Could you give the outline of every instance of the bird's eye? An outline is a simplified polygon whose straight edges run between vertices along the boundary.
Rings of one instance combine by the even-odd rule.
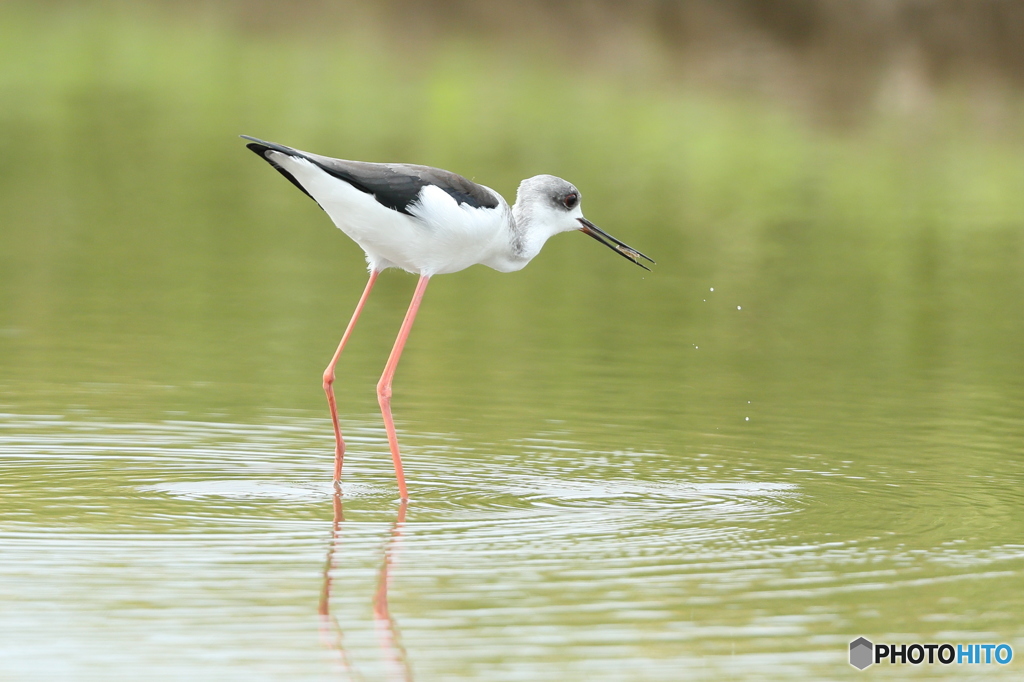
[[[574,192],[567,194],[563,201],[564,204],[567,209],[571,209],[575,207],[578,203],[579,199],[579,195]]]

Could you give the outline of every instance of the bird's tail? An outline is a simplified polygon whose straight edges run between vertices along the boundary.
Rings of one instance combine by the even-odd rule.
[[[301,158],[306,158],[302,152],[286,146],[275,143],[265,141],[246,135],[241,135],[242,138],[250,141],[246,146],[255,153],[266,161],[279,172],[304,193],[311,198],[312,196],[292,174],[269,156],[267,152],[277,152],[289,156]]]

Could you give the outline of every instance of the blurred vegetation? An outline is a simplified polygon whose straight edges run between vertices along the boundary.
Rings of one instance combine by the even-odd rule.
[[[577,376],[596,371],[640,373],[653,381],[633,382],[621,397],[658,405],[675,404],[722,376],[751,377],[767,392],[801,381],[810,393],[842,390],[863,377],[944,376],[1016,386],[1024,345],[1024,134],[1021,106],[1009,76],[980,99],[958,81],[927,82],[926,93],[906,106],[885,98],[885,77],[873,105],[843,125],[793,99],[771,97],[770,88],[706,83],[700,66],[666,47],[667,38],[639,41],[630,31],[665,26],[656,13],[603,24],[577,5],[550,9],[551,22],[530,21],[491,38],[468,30],[490,24],[461,17],[468,5],[430,5],[411,14],[435,17],[420,31],[389,26],[380,7],[341,5],[319,14],[316,3],[287,11],[270,5],[9,3],[0,6],[0,201],[5,219],[0,235],[0,374],[11,380],[150,383],[237,382],[245,386],[223,400],[266,404],[261,391],[302,391],[304,405],[320,406],[317,379],[364,276],[361,253],[334,232],[312,203],[246,155],[236,134],[246,133],[335,156],[424,163],[454,169],[511,197],[520,178],[542,172],[564,175],[582,188],[587,216],[660,262],[648,278],[571,237],[553,240],[536,264],[512,278],[478,269],[432,284],[430,300],[438,314],[424,316],[404,372],[460,383],[473,401],[479,378],[514,379],[537,399],[562,401]],[[367,356],[356,380],[372,385],[397,320],[367,318],[353,354]],[[841,3],[829,4],[806,39],[779,39],[755,53],[781,62],[820,43]],[[733,19],[770,36],[781,19],[749,3],[732,3]],[[397,314],[409,293],[402,277],[381,286],[382,309]],[[612,3],[593,6],[610,18],[634,14]],[[710,4],[679,4],[691,16]],[[540,4],[523,6],[524,17],[545,11]],[[385,5],[398,16],[410,6]],[[694,32],[684,21],[674,36]]]

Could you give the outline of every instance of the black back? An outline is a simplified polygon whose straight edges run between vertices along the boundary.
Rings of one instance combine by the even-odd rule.
[[[265,152],[272,151],[308,160],[329,174],[348,183],[359,190],[372,195],[381,204],[391,209],[409,214],[408,206],[417,199],[422,188],[428,185],[436,186],[450,195],[460,204],[467,204],[472,207],[495,208],[499,206],[498,197],[491,191],[457,174],[440,169],[420,165],[372,163],[336,159],[313,154],[243,135],[242,138],[252,141],[246,146],[269,163],[297,187],[309,196],[315,199],[292,174],[268,157]]]

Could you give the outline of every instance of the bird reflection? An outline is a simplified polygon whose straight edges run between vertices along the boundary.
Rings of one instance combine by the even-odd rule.
[[[373,614],[378,641],[388,668],[388,679],[407,681],[413,680],[396,621],[390,612],[388,604],[388,592],[394,560],[401,539],[408,501],[403,498],[399,506],[396,518],[382,549],[382,558],[373,599]],[[333,582],[332,575],[335,568],[335,557],[341,544],[344,515],[340,491],[336,490],[333,496],[333,515],[332,534],[326,558],[318,610],[320,618],[320,630],[323,643],[337,652],[340,665],[348,679],[363,680],[362,676],[352,662],[345,645],[344,634],[337,618],[330,613],[330,604]]]

